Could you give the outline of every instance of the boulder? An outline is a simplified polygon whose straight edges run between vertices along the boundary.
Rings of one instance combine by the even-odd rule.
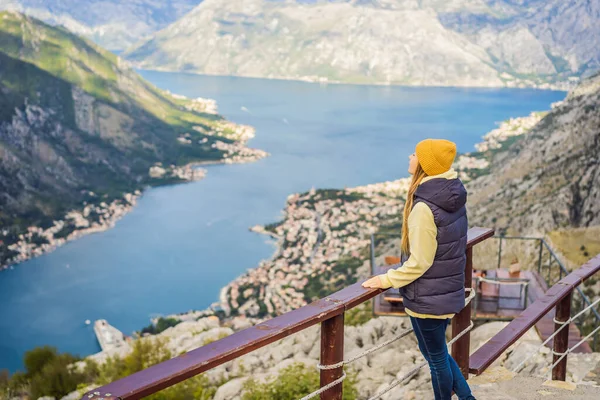
[[[244,384],[248,378],[237,378],[229,381],[223,385],[219,387],[213,399],[216,400],[240,400],[241,396],[242,389]]]

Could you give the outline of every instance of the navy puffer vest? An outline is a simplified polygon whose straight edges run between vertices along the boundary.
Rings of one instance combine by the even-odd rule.
[[[416,313],[438,315],[457,313],[465,306],[465,291],[464,291],[468,221],[465,207],[467,196],[466,190],[459,179],[436,178],[420,184],[415,193],[414,206],[420,202],[425,203],[432,211],[437,229],[437,241],[438,245],[433,264],[422,276],[410,284],[400,289],[405,307]]]

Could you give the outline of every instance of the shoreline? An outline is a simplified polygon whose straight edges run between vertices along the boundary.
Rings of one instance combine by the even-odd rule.
[[[122,197],[113,200],[108,204],[103,201],[97,204],[90,204],[84,202],[82,208],[69,211],[59,219],[54,220],[54,225],[46,229],[36,226],[29,226],[26,231],[20,234],[17,241],[6,245],[7,250],[17,254],[0,264],[0,272],[13,269],[18,265],[24,262],[52,252],[61,246],[87,235],[104,232],[115,227],[116,223],[134,208],[138,200],[147,189],[168,185],[188,183],[203,180],[208,173],[202,166],[240,164],[258,161],[270,155],[265,151],[246,147],[247,142],[254,137],[255,131],[253,127],[234,123],[230,121],[225,121],[220,129],[232,129],[234,133],[231,144],[218,140],[211,146],[222,151],[224,157],[220,160],[200,161],[194,161],[182,166],[165,166],[159,161],[148,169],[149,182],[144,186],[137,189],[132,193],[123,193]],[[71,229],[66,235],[62,232],[64,228]],[[89,192],[90,197],[97,198],[95,193]],[[1,238],[7,234],[0,230]],[[0,238],[0,244],[4,243]]]
[[[45,230],[36,226],[28,227],[27,233],[20,235],[23,239],[7,246],[9,250],[17,251],[19,254],[4,264],[0,264],[0,272],[13,269],[17,266],[27,261],[50,253],[62,246],[88,235],[104,232],[115,227],[117,222],[127,215],[137,205],[137,201],[143,194],[147,190],[162,186],[183,184],[201,181],[206,178],[207,171],[202,169],[201,166],[210,165],[226,165],[234,163],[223,161],[210,161],[206,162],[193,162],[178,168],[181,174],[178,179],[171,182],[162,182],[149,185],[132,193],[125,193],[122,199],[117,199],[108,204],[103,202],[96,206],[95,213],[104,215],[108,212],[114,211],[108,217],[98,222],[91,222],[84,215],[89,205],[84,205],[83,209],[72,210],[60,219],[54,221],[55,225]],[[75,229],[66,237],[54,237],[54,233],[59,233],[65,225],[67,220],[73,220],[68,224],[74,224],[81,229]],[[32,244],[31,240],[38,236],[45,238],[47,242],[40,245]],[[256,160],[235,162],[239,164]],[[186,175],[191,177],[188,179],[182,178]],[[122,204],[123,200],[128,204]],[[194,172],[185,173],[190,170]]]
[[[511,86],[506,86],[485,85],[477,86],[467,85],[417,84],[399,84],[383,82],[352,82],[328,80],[327,78],[307,77],[271,77],[248,75],[229,75],[205,73],[206,72],[181,71],[165,68],[149,68],[136,65],[129,60],[135,70],[153,72],[179,74],[186,74],[196,76],[253,79],[260,79],[290,82],[298,82],[323,85],[344,85],[363,86],[386,87],[411,88],[445,88],[468,89],[505,89],[558,91],[567,93],[576,87],[581,80],[574,82],[563,82],[559,85],[555,84]]]
[[[70,242],[91,234],[104,232],[114,227],[116,223],[134,208],[142,194],[142,190],[137,190],[133,193],[126,193],[122,199],[114,200],[109,204],[102,202],[98,206],[86,205],[83,209],[70,211],[60,220],[54,221],[55,225],[45,230],[38,227],[29,227],[26,234],[20,235],[21,240],[8,246],[9,250],[17,251],[18,255],[9,260],[6,264],[0,265],[0,271],[11,269],[24,262],[52,252],[58,248]],[[67,220],[71,220],[70,224],[75,224],[75,229],[65,237],[53,237],[62,230]],[[106,217],[97,222],[91,222],[85,215],[90,213],[90,207],[95,208],[91,210]],[[40,245],[32,244],[30,240],[36,235],[45,238],[47,242]],[[105,214],[114,211],[109,215]]]

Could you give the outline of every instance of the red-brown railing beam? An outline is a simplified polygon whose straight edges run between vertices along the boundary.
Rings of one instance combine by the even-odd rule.
[[[596,273],[600,271],[600,255],[598,255],[580,268],[571,273],[549,289],[544,296],[540,298],[524,311],[497,334],[477,350],[470,358],[470,371],[478,375],[482,373],[503,353],[529,330],[561,300],[571,293],[577,286]]]
[[[372,298],[382,292],[380,289],[364,289],[359,282],[322,299],[318,300],[310,304],[244,330],[235,333],[227,337],[136,373],[98,389],[87,392],[83,399],[87,399],[87,395],[98,391],[102,395],[109,393],[124,400],[139,399],[192,377],[295,333],[334,317],[342,314],[347,310]]]
[[[378,289],[364,289],[359,282],[325,298],[252,327],[235,333],[230,336],[194,350],[94,390],[87,392],[81,399],[88,399],[89,394],[100,393],[93,397],[118,398],[125,400],[139,399],[171,386],[295,333],[342,314],[346,311],[369,300],[382,292]],[[473,246],[492,236],[495,232],[491,229],[479,228],[471,228],[468,233],[468,248]]]
[[[468,379],[469,371],[470,337],[470,332],[468,332],[452,345],[452,356],[458,365],[465,378]],[[452,337],[455,337],[464,330],[468,328],[471,322],[471,303],[468,303],[452,320]],[[473,248],[469,247],[466,252],[465,284],[465,288],[472,288],[472,275],[473,263],[472,265]]]
[[[569,320],[571,313],[571,309],[572,291],[559,302],[558,302],[555,315],[555,333],[563,324],[559,322],[565,322]],[[554,353],[553,358],[553,364],[556,363],[563,353],[567,351],[569,342],[569,327],[567,326],[560,331],[553,339],[553,349]],[[566,381],[567,361],[567,355],[552,369],[552,379],[555,380]]]
[[[321,365],[332,365],[343,361],[344,351],[344,314],[340,314],[321,323]],[[323,387],[341,377],[343,373],[343,368],[341,365],[339,368],[328,370],[320,370],[320,386]],[[342,384],[338,384],[322,393],[321,394],[321,400],[342,400],[343,391]]]
[[[468,230],[467,235],[467,249],[471,248],[480,243],[494,236],[496,231],[493,229],[478,227],[473,227]]]

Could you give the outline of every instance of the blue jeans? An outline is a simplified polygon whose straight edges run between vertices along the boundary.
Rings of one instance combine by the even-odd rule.
[[[413,328],[418,341],[419,349],[428,363],[430,368],[433,389],[435,400],[451,400],[453,390],[460,400],[475,400],[467,383],[463,375],[455,361],[448,352],[445,334],[446,328],[450,320],[448,319],[426,319],[410,317]]]

